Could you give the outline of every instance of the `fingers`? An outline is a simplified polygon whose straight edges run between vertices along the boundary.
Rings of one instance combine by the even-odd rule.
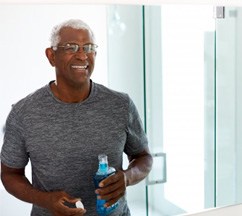
[[[115,174],[108,177],[100,182],[99,185],[101,187],[106,187],[111,184],[113,184],[119,182],[125,185],[125,184],[126,177],[123,171],[120,170],[115,173]]]
[[[54,216],[81,216],[85,214],[86,210],[81,208],[71,208],[65,205],[66,202],[74,204],[75,203],[81,199],[72,197],[63,191],[59,191],[57,192],[51,192],[49,193],[50,199],[51,201],[49,210],[51,211]]]
[[[70,208],[64,205],[60,210],[61,211],[56,212],[56,216],[81,216],[85,214],[86,212],[86,210],[81,208]]]
[[[80,198],[74,198],[70,196],[67,194],[64,198],[65,201],[70,203],[74,204],[78,201],[82,201],[81,200]]]
[[[119,171],[114,175],[110,176],[99,183],[100,188],[95,191],[98,196],[97,198],[99,199],[103,199],[107,201],[105,205],[107,207],[113,204],[119,200],[122,196],[124,196],[126,189],[126,177],[124,173],[125,172]]]
[[[103,205],[106,207],[108,207],[112,205],[117,202],[120,198],[124,196],[125,193],[123,192],[116,192],[108,195],[100,196],[100,199],[102,199],[106,200],[106,203]]]

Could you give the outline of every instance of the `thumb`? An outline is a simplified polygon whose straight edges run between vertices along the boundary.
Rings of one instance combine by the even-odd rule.
[[[76,202],[82,200],[80,198],[76,198],[69,195],[67,195],[64,199],[65,201],[70,203],[75,204]]]

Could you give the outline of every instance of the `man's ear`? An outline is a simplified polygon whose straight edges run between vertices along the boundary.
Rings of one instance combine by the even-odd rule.
[[[46,48],[45,52],[46,56],[48,59],[50,64],[54,67],[55,65],[55,56],[54,52],[52,48]]]

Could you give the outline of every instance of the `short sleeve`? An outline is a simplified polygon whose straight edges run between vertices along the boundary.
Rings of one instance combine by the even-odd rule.
[[[127,126],[127,140],[125,146],[124,152],[128,155],[133,155],[137,154],[141,152],[148,146],[148,142],[147,137],[143,128],[143,125],[140,117],[136,107],[132,100],[129,97],[128,121]]]
[[[28,153],[26,152],[24,136],[24,129],[21,122],[19,118],[12,109],[6,120],[5,131],[2,149],[1,152],[1,162],[7,166],[11,167],[12,168],[23,168],[27,165],[28,161]]]

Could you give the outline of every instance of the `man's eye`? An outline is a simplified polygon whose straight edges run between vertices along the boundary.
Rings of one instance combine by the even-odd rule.
[[[67,51],[71,51],[75,52],[76,50],[76,45],[70,44],[69,44],[65,46],[65,50]]]
[[[95,52],[95,48],[94,45],[90,44],[86,45],[85,46],[84,44],[83,49],[86,53]]]
[[[89,45],[87,45],[83,46],[83,48],[84,52],[89,53],[91,50]]]

